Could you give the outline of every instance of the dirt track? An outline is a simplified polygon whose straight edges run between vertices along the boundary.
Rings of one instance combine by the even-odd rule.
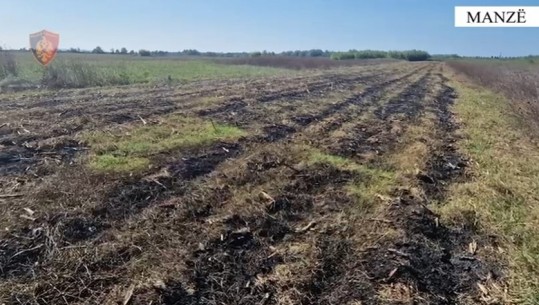
[[[201,83],[183,87],[142,88],[132,87],[76,90],[8,96],[0,101],[0,144],[0,193],[18,196],[0,198],[4,213],[0,218],[6,230],[0,234],[0,300],[8,304],[117,304],[128,295],[130,304],[448,304],[480,302],[477,283],[501,274],[495,265],[468,252],[470,242],[488,243],[465,224],[460,228],[446,227],[428,207],[434,200],[443,204],[449,184],[465,180],[467,160],[454,149],[456,126],[449,108],[456,96],[438,63],[419,63],[370,67],[362,72],[350,68],[286,79],[271,79],[218,83]],[[77,137],[84,130],[121,128],[145,121],[152,125],[171,112],[238,126],[249,133],[240,139],[153,156],[156,166],[151,172],[131,176],[93,173],[82,164],[87,147]],[[429,155],[416,175],[402,174],[403,179],[391,180],[388,195],[368,192],[375,183],[371,171],[400,172],[389,160],[406,150],[411,126],[421,127],[431,121],[433,129],[422,137]],[[355,166],[342,167],[330,162],[307,162],[312,151],[343,158]],[[350,192],[350,185],[363,185],[364,195]],[[26,216],[23,207],[34,211]]]

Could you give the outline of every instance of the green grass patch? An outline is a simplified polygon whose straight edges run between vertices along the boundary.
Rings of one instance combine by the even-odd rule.
[[[189,148],[205,145],[218,140],[231,140],[242,136],[246,133],[238,128],[232,126],[217,124],[196,118],[189,118],[176,115],[167,118],[158,125],[150,125],[138,127],[119,133],[99,131],[87,134],[83,137],[90,147],[94,156],[90,163],[92,168],[110,171],[129,171],[141,169],[149,165],[149,159],[152,155],[176,149]]]
[[[360,172],[364,175],[364,178],[357,183],[349,185],[348,188],[349,192],[357,197],[362,206],[371,207],[375,204],[380,196],[385,197],[389,195],[396,185],[396,173],[392,171],[386,170],[379,168],[373,168],[364,166]]]
[[[358,198],[358,203],[365,208],[370,208],[375,202],[378,196],[386,196],[395,187],[396,179],[396,173],[392,170],[381,167],[372,167],[356,163],[352,160],[338,156],[327,154],[315,149],[310,149],[307,160],[308,164],[324,163],[332,165],[339,169],[357,172],[360,178],[346,186],[350,194]]]
[[[342,170],[361,171],[362,166],[349,159],[335,155],[327,154],[315,149],[310,149],[310,153],[308,159],[308,164],[325,163],[330,164]]]
[[[438,210],[448,219],[458,222],[466,215],[474,215],[479,224],[479,229],[489,234],[495,233],[503,237],[506,257],[511,267],[510,282],[510,303],[539,304],[539,217],[539,152],[537,141],[529,137],[527,133],[522,127],[522,122],[514,116],[508,101],[502,96],[480,88],[471,88],[455,81],[454,85],[460,96],[454,108],[461,121],[461,130],[466,136],[460,143],[461,147],[474,161],[474,179],[469,182],[453,185],[450,200]]]
[[[117,156],[110,154],[104,154],[102,155],[98,155],[93,157],[89,165],[92,169],[100,171],[121,172],[134,172],[146,169],[150,164],[150,160],[146,158],[123,156]]]

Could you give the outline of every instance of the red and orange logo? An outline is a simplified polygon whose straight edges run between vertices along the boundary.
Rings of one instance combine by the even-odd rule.
[[[54,33],[44,30],[30,35],[30,45],[32,52],[37,60],[43,65],[45,66],[51,63],[55,57],[57,53],[59,44],[59,34]]]

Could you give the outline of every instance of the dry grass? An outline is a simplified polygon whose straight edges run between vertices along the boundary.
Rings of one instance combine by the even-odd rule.
[[[509,282],[509,294],[499,287],[493,286],[485,288],[494,295],[499,294],[507,303],[537,304],[539,300],[539,243],[537,238],[539,225],[539,186],[538,182],[539,172],[539,156],[537,143],[522,127],[522,120],[511,115],[514,107],[502,96],[476,86],[465,85],[466,79],[453,82],[459,93],[458,102],[454,109],[461,121],[461,129],[464,139],[459,145],[460,149],[472,158],[474,178],[462,184],[455,184],[450,191],[450,199],[446,205],[439,208],[442,215],[456,224],[466,223],[480,231],[497,237],[499,244],[497,249],[484,249],[494,256],[502,256],[507,259],[510,267]],[[532,97],[532,91],[523,91],[514,80],[506,79],[505,85],[515,84],[513,91],[509,91],[515,98],[519,93],[529,101]],[[480,74],[481,78],[487,77],[495,83],[505,75],[490,75]],[[498,71],[493,67],[489,70],[479,70],[483,73]]]
[[[534,64],[528,64],[520,62],[480,61],[449,61],[449,66],[468,77],[468,79],[505,96],[511,101],[509,110],[523,120],[521,126],[528,128],[539,136],[539,68]]]

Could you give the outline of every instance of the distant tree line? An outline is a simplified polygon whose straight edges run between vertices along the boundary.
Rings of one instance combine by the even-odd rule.
[[[196,56],[211,57],[251,57],[274,56],[285,56],[308,57],[330,57],[332,51],[325,51],[320,49],[302,50],[289,51],[279,52],[266,51],[244,52],[203,52],[193,49],[188,49],[175,53],[170,53],[176,55]]]
[[[137,51],[128,49],[124,47],[120,49],[111,49],[109,53],[99,46],[91,50],[82,50],[78,48],[61,49],[57,52],[66,53],[83,53],[106,54],[134,55],[143,56],[189,56],[212,57],[254,57],[277,56],[300,57],[324,57],[336,60],[366,59],[389,58],[400,59],[412,61],[433,60],[464,59],[499,59],[510,60],[514,59],[539,60],[539,55],[515,56],[502,56],[501,54],[496,56],[463,56],[456,54],[435,54],[431,55],[427,52],[418,50],[398,51],[362,50],[351,50],[344,52],[338,52],[318,49],[286,51],[282,52],[261,51],[249,52],[204,52],[193,49],[186,49],[181,51],[173,52],[158,50],[151,51],[144,49]],[[30,51],[26,48],[21,48],[18,51]],[[16,51],[15,49],[4,49],[4,51]]]
[[[282,52],[259,51],[253,52],[204,52],[193,49],[187,49],[177,52],[173,52],[158,50],[150,50],[142,49],[138,51],[133,51],[135,50],[128,51],[125,47],[120,49],[112,49],[108,52],[98,45],[97,47],[90,51],[86,50],[82,50],[79,48],[72,48],[64,50],[60,50],[60,52],[75,53],[113,54],[121,54],[125,55],[127,54],[143,56],[189,56],[212,57],[249,57],[272,56],[285,56],[308,57],[330,57],[333,52],[326,50],[317,49],[288,51]]]
[[[428,52],[419,50],[397,51],[363,50],[352,50],[345,52],[335,52],[321,49],[299,50],[279,52],[264,51],[248,52],[204,52],[193,49],[187,49],[177,52],[173,52],[158,50],[149,50],[143,49],[136,51],[133,50],[129,51],[124,47],[120,49],[111,49],[109,53],[99,46],[90,51],[85,51],[78,48],[71,48],[67,50],[63,50],[63,52],[80,53],[136,55],[145,57],[184,56],[217,57],[257,57],[278,56],[301,57],[324,57],[336,60],[366,59],[391,58],[412,61],[419,61],[431,59],[431,56]]]
[[[454,59],[458,59],[463,58],[463,57],[457,54],[433,54],[432,56],[431,54],[431,59],[434,60],[441,60]]]
[[[372,59],[389,58],[405,60],[412,61],[420,61],[429,60],[432,56],[427,52],[418,50],[396,51],[365,50],[352,50],[345,52],[335,52],[331,54],[331,58],[335,60],[341,60],[364,59]]]

